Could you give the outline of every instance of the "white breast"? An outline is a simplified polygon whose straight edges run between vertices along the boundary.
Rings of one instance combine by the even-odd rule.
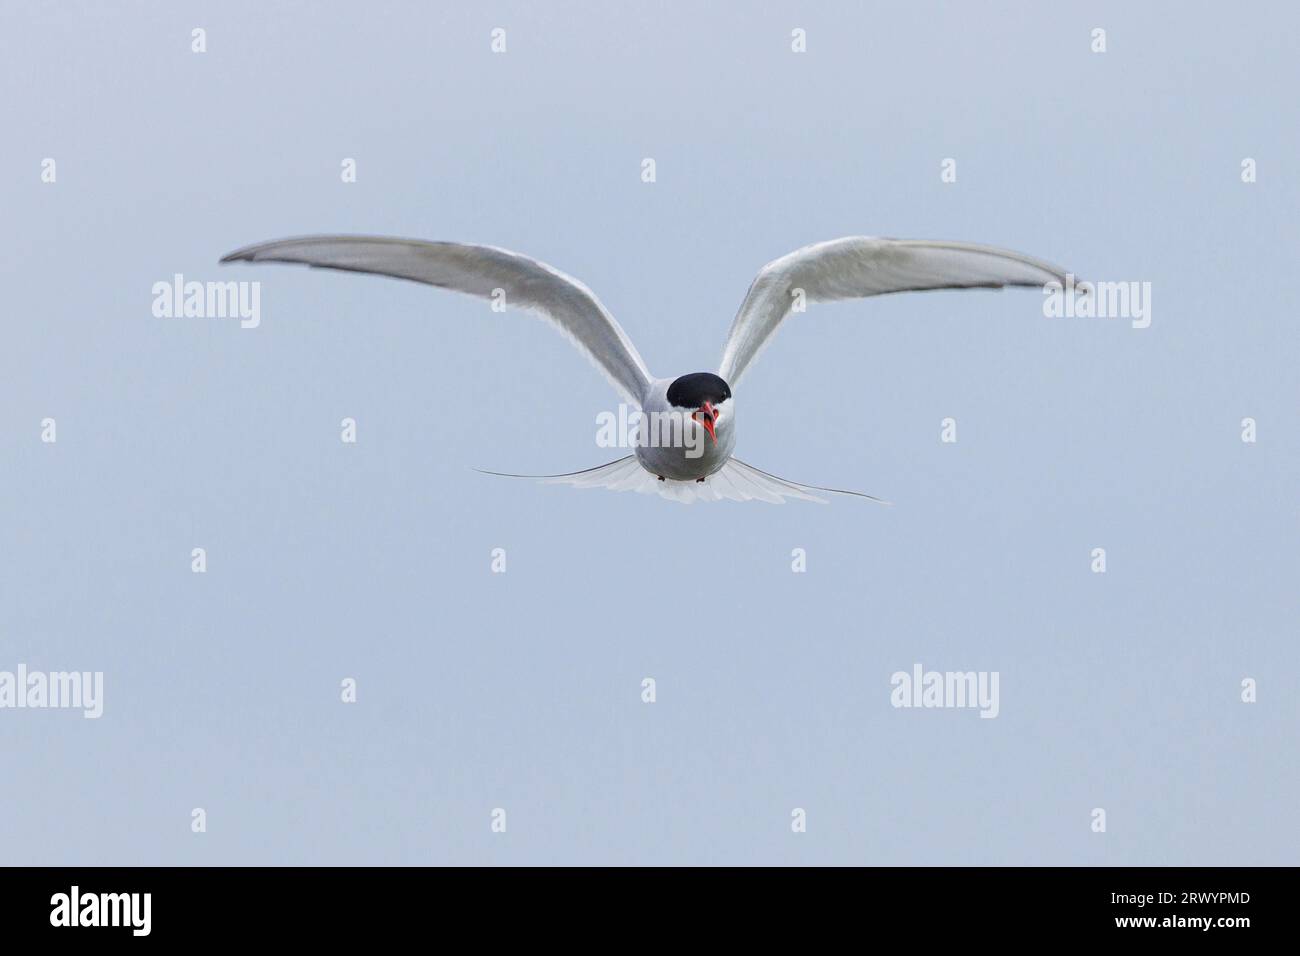
[[[673,379],[659,379],[651,383],[642,406],[647,424],[640,434],[649,436],[649,444],[636,449],[637,458],[647,471],[667,479],[684,481],[707,477],[722,468],[732,454],[735,442],[735,396],[718,406],[718,417],[715,424],[716,446],[702,425],[690,418],[693,409],[676,409],[666,400],[666,392]]]

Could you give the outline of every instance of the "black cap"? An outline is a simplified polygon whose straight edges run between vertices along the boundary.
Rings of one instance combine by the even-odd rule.
[[[688,374],[677,378],[667,389],[666,397],[670,404],[679,408],[701,408],[706,401],[717,405],[731,397],[731,391],[725,380],[713,373],[701,372]]]

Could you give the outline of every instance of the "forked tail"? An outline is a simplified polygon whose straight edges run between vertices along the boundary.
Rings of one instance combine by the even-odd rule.
[[[770,474],[733,457],[719,470],[701,482],[691,481],[661,480],[643,468],[634,454],[609,463],[580,471],[554,475],[523,475],[477,470],[481,473],[495,476],[528,479],[583,488],[604,488],[616,491],[633,491],[644,494],[653,494],[686,504],[702,501],[734,500],[741,501],[756,500],[779,504],[795,499],[825,504],[827,499],[816,496],[813,492],[860,497],[888,505],[887,501],[864,493],[798,483]]]

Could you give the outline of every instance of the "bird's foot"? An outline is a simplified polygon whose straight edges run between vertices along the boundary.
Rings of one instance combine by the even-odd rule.
[[[705,479],[705,478],[701,477],[696,479],[696,483],[704,483]]]
[[[661,482],[666,480],[664,476],[660,475],[661,476],[657,476],[659,481],[661,481]]]

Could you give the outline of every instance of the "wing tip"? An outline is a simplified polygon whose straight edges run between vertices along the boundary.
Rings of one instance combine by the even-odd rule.
[[[240,261],[256,261],[259,252],[267,243],[258,243],[258,244],[241,247],[224,255],[218,260],[218,264],[227,264]]]
[[[336,234],[311,234],[268,240],[241,247],[224,255],[218,261],[220,265],[240,261],[250,262],[263,261],[262,254],[276,247],[291,244],[329,242],[353,240],[412,241],[419,240],[400,240],[393,237],[380,236]],[[297,260],[287,259],[276,260],[273,256],[269,261],[282,261],[293,262]]]

